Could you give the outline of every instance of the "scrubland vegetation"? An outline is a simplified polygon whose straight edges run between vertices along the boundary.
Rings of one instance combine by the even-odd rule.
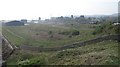
[[[95,25],[85,24],[80,24],[76,26],[78,27],[74,26],[68,26],[71,24],[64,25],[63,23],[62,25],[56,24],[54,25],[50,24],[52,25],[48,24],[32,24],[28,26],[14,26],[10,27],[12,26],[3,27],[3,33],[5,34],[12,44],[19,46],[24,44],[27,45],[38,46],[47,47],[51,47],[60,46],[68,44],[79,41],[79,42],[82,41],[88,40],[95,37],[97,35],[93,35],[91,34],[94,29],[95,28],[90,28]]]
[[[119,26],[116,25],[116,26],[109,22],[108,23],[94,24],[81,24],[77,23],[73,24],[69,23],[57,24],[33,24],[31,23],[30,25],[26,26],[4,26],[3,29],[3,33],[7,38],[10,42],[18,47],[22,45],[27,45],[41,47],[45,47],[43,48],[50,47],[57,47],[67,45],[76,42],[81,42],[106,35],[115,34],[119,34],[120,32],[118,29]],[[69,49],[60,51],[46,52],[33,52],[25,50],[16,50],[14,54],[10,55],[12,56],[8,58],[7,63],[9,65],[105,65],[117,65],[119,60],[118,59],[118,42],[110,40],[111,41],[105,41],[97,43],[76,48]]]
[[[63,50],[63,51],[47,52],[39,52],[41,53],[33,52],[26,51],[20,50],[22,51],[17,51],[9,58],[7,62],[8,62],[8,65],[105,65],[103,64],[108,65],[117,65],[118,63],[118,43],[114,41],[104,41],[106,42],[102,42],[95,44],[85,46],[72,49]]]

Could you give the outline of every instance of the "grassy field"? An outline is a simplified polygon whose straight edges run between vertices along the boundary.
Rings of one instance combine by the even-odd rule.
[[[17,51],[7,60],[7,64],[10,65],[32,65],[36,64],[41,65],[117,65],[118,63],[118,43],[114,41],[103,41],[105,42],[96,43],[98,44],[93,44],[85,46],[72,49],[62,50],[63,51],[49,52],[43,52],[39,53],[26,51],[20,50],[22,51]]]
[[[35,64],[42,65],[105,65],[117,65],[118,63],[118,42],[114,41],[104,41],[98,43],[84,46],[72,49],[62,50],[63,51],[47,52],[34,52],[22,50],[16,50],[14,54],[10,55],[12,56],[8,58],[7,63],[9,65],[31,65]],[[102,36],[104,34],[98,34],[94,35],[92,34],[95,29],[95,26],[99,26],[95,24],[73,24],[69,23],[67,24],[31,24],[27,26],[4,26],[2,30],[3,35],[5,35],[9,41],[13,44],[17,46],[24,45],[24,44],[27,45],[43,47],[56,47],[66,45],[68,45],[75,42],[80,42],[92,39],[98,37]],[[71,32],[76,31],[76,30],[79,31],[79,35],[72,35]],[[65,33],[66,34],[61,34],[61,33]]]
[[[92,38],[96,37],[96,35],[92,35],[92,30],[93,32],[94,28],[91,28],[95,25],[85,24],[76,24],[75,26],[75,24],[71,26],[70,24],[31,24],[27,26],[7,26],[3,27],[3,33],[8,39],[8,41],[9,39],[11,43],[18,46],[21,45],[25,45],[23,44],[28,45],[36,46],[45,47],[53,47],[60,46],[73,43],[75,42],[88,40]],[[68,31],[72,31],[70,30],[77,30],[81,33],[79,35],[73,36],[70,37],[70,34],[66,35],[60,34],[59,33]]]

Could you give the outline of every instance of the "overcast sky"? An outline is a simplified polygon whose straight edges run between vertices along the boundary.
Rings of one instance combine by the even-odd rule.
[[[38,19],[38,17],[41,17],[43,19],[48,18],[52,16],[58,16],[75,15],[86,15],[103,14],[107,15],[111,14],[119,12],[118,11],[118,1],[120,0],[0,0],[0,20],[12,20],[27,19],[31,20],[32,19]]]

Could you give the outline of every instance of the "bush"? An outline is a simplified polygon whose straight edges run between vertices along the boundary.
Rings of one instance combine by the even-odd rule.
[[[58,34],[67,35],[79,35],[81,33],[77,30],[68,30],[66,31],[61,32]]]
[[[116,34],[120,34],[120,26],[118,25],[117,24],[114,28],[114,30]]]
[[[50,35],[49,38],[53,38],[53,33],[54,32],[50,31],[47,33]]]
[[[72,33],[72,35],[79,35],[80,34],[79,31],[75,30],[73,30]]]
[[[91,33],[94,35],[103,33],[104,34],[120,34],[120,29],[119,25],[114,25],[111,23],[106,23],[102,24],[100,26],[96,27],[94,31]]]
[[[70,38],[72,38],[72,35],[67,36]]]
[[[104,27],[103,26],[100,26],[96,27],[92,34],[94,34],[92,35],[98,34],[102,32],[103,32]]]
[[[43,65],[47,64],[46,59],[45,61],[45,57],[36,57],[38,58],[34,58],[27,60],[21,61],[17,64],[22,65]]]
[[[39,33],[36,33],[36,35],[39,35]]]
[[[52,31],[49,31],[48,34],[52,34]]]

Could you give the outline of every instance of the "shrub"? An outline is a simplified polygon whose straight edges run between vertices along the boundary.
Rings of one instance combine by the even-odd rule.
[[[72,38],[72,35],[67,36],[70,38]]]
[[[67,35],[79,35],[81,33],[77,30],[68,30],[66,31],[61,32],[58,34]]]
[[[53,38],[53,33],[54,32],[50,31],[47,33],[50,35],[49,38]]]
[[[92,33],[93,35],[102,33],[105,34],[120,34],[120,29],[119,25],[114,25],[111,23],[103,23],[105,24],[101,24],[101,25],[96,27],[94,31]]]
[[[100,26],[96,27],[92,34],[94,34],[92,35],[98,34],[102,32],[103,32],[104,27],[103,26]]]
[[[47,64],[46,59],[45,61],[45,57],[36,57],[38,58],[34,58],[27,60],[21,61],[17,64],[22,65],[43,65]]]
[[[72,35],[79,35],[80,34],[79,31],[75,30],[73,30],[72,33]]]
[[[52,34],[52,31],[49,31],[48,34]]]
[[[115,25],[117,26],[114,26],[114,30],[116,34],[120,34],[120,26],[119,25]]]
[[[36,33],[36,35],[39,35],[39,33]]]

